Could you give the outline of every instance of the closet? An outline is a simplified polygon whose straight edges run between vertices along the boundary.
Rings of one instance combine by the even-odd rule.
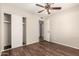
[[[4,13],[4,50],[7,49],[11,48],[11,15],[9,14]]]
[[[26,45],[26,17],[21,18],[23,19],[23,45]]]
[[[10,14],[4,13],[3,16],[4,14],[3,27],[3,34],[4,32],[3,37],[3,46],[4,50],[12,48],[16,48],[21,46],[26,45],[26,17],[23,17],[19,15],[13,14],[12,15]]]

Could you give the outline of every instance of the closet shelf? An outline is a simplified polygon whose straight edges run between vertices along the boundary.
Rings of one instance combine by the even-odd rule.
[[[6,23],[10,23],[12,22],[6,21],[3,22]]]

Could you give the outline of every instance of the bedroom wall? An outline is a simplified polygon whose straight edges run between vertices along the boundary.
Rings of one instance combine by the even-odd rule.
[[[6,13],[19,15],[23,17],[26,17],[26,21],[27,23],[26,27],[27,27],[26,31],[27,35],[26,33],[26,38],[27,44],[30,44],[35,43],[39,41],[39,24],[38,20],[39,22],[39,17],[36,15],[29,13],[26,11],[13,6],[6,4],[2,4],[2,13]],[[3,40],[1,45],[4,44]],[[2,30],[1,30],[2,32],[4,31]],[[3,36],[3,34],[1,35]],[[5,38],[1,38],[3,39]],[[3,29],[4,29],[4,28],[3,27]]]
[[[0,52],[1,50],[1,5],[0,7]]]
[[[55,15],[49,16],[51,17],[47,19],[50,20],[50,26],[51,24],[50,29],[50,35],[51,33],[50,37],[51,35],[50,39],[51,37],[50,42],[53,42],[68,46],[79,49],[79,5],[76,6],[71,8],[60,12],[58,13],[53,14]]]
[[[1,50],[1,17],[0,18],[0,52]],[[1,16],[1,13],[0,15]]]

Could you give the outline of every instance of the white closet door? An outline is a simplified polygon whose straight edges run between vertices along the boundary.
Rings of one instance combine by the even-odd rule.
[[[22,46],[23,36],[23,32],[22,34],[23,30],[22,21],[22,17],[17,15],[12,15],[12,48],[14,48]]]

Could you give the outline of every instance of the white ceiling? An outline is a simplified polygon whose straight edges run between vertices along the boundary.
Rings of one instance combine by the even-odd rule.
[[[43,9],[44,8],[39,7],[35,5],[37,3],[10,3],[9,5],[15,6],[19,8],[23,9],[31,13],[36,14],[42,16],[49,16],[46,11],[45,11],[41,13],[36,13],[39,11]],[[56,3],[53,5],[51,5],[57,7],[58,6],[63,8],[60,10],[53,10],[49,11],[52,13],[49,15],[55,14],[53,13],[59,12],[63,10],[67,9],[76,5],[78,4],[72,3]],[[41,5],[46,5],[43,3],[41,3]],[[40,4],[39,2],[38,4]]]

